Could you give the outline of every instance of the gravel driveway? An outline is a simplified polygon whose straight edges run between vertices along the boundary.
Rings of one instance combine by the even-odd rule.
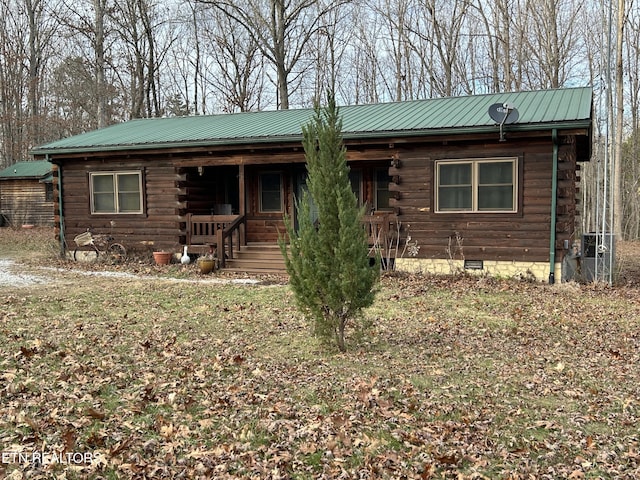
[[[17,287],[18,286],[28,286],[36,284],[42,284],[47,283],[47,279],[44,277],[27,274],[18,273],[19,267],[14,261],[7,259],[0,259],[0,286],[4,285]]]
[[[21,268],[20,264],[10,259],[0,258],[0,286],[26,287],[38,284],[54,283],[60,279],[59,275],[88,276],[98,277],[117,278],[178,282],[224,284],[232,283],[235,284],[258,284],[261,282],[256,279],[226,279],[218,278],[196,279],[187,279],[164,277],[160,277],[149,275],[138,275],[131,273],[124,272],[69,270],[52,267],[41,267],[37,269],[43,271],[43,275],[39,275],[20,273]],[[46,275],[46,271],[58,274],[56,276],[50,275]]]

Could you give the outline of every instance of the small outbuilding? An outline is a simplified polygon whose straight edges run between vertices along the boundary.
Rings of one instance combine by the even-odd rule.
[[[542,280],[559,278],[565,247],[577,238],[579,163],[591,159],[592,93],[591,87],[517,92],[340,107],[342,127],[353,192],[366,210],[365,223],[372,247],[379,249],[388,264],[402,270],[449,273],[463,270],[502,275],[524,275]],[[302,127],[312,120],[313,109],[302,109],[170,118],[138,119],[44,145],[32,150],[36,159],[51,161],[57,168],[56,213],[63,244],[72,247],[74,237],[88,229],[109,233],[129,248],[163,249],[179,253],[185,245],[191,254],[224,249],[220,262],[240,268],[237,254],[254,253],[245,268],[255,270],[277,251],[276,241],[284,231],[283,217],[286,213],[295,220],[295,201],[306,187],[305,155],[302,146]]]
[[[39,161],[26,161],[18,162],[0,171],[0,224],[16,226],[28,225],[41,226],[54,226],[54,196],[52,164],[44,159]]]

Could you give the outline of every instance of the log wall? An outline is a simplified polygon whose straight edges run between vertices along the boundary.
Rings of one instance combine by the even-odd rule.
[[[54,221],[54,202],[47,198],[47,185],[36,179],[9,179],[0,182],[0,213],[13,225],[18,226],[26,224],[30,224],[40,226],[52,226]]]
[[[395,176],[397,183],[390,184],[390,189],[398,198],[390,200],[402,224],[404,236],[410,235],[420,248],[418,258],[518,261],[548,261],[550,257],[551,196],[553,151],[551,140],[528,139],[526,143],[511,142],[490,144],[441,145],[418,149],[398,149],[395,154],[399,160],[398,167],[390,166],[390,175]],[[435,213],[434,173],[436,160],[463,158],[487,158],[492,157],[515,157],[519,159],[518,180],[520,193],[517,213]],[[562,253],[563,240],[573,240],[576,234],[577,188],[575,142],[573,137],[565,137],[559,149],[558,170],[556,248],[558,254]]]
[[[180,173],[169,159],[155,159],[152,164],[142,158],[129,158],[110,161],[107,165],[99,159],[90,159],[80,162],[66,162],[62,170],[62,191],[65,240],[69,249],[75,248],[74,237],[89,228],[96,233],[111,233],[115,240],[131,250],[152,250],[165,249],[178,252],[185,233],[185,226],[179,213],[186,208],[181,198],[185,192],[179,186],[185,181],[185,175]],[[93,172],[106,171],[134,171],[142,171],[143,193],[143,214],[128,214],[92,215],[90,208],[89,174]],[[58,214],[55,222],[59,224],[60,219]],[[59,174],[56,170],[56,186]],[[60,209],[56,203],[56,213]],[[115,221],[112,227],[111,220]]]
[[[404,236],[410,235],[419,247],[418,258],[545,262],[550,258],[551,191],[553,149],[550,131],[499,141],[496,136],[459,139],[402,139],[384,144],[362,143],[347,145],[347,159],[365,170],[385,166],[394,180],[388,188],[393,196],[390,203],[402,225]],[[114,153],[111,157],[74,157],[58,159],[63,165],[62,191],[66,240],[69,248],[73,248],[73,237],[90,227],[98,233],[109,233],[111,219],[116,220],[112,235],[131,249],[167,249],[178,252],[186,239],[186,214],[191,213],[211,214],[211,203],[235,203],[245,206],[247,242],[274,242],[285,229],[281,212],[265,213],[259,211],[258,180],[260,172],[270,170],[283,172],[283,200],[285,210],[292,214],[295,180],[304,158],[299,145],[279,145],[267,148],[229,152],[222,149],[205,153],[194,150]],[[518,157],[519,195],[517,213],[434,213],[434,162],[440,159],[485,158],[492,157]],[[139,170],[143,173],[144,209],[141,215],[90,215],[89,172]],[[558,170],[556,260],[561,258],[563,240],[572,240],[576,234],[577,200],[577,141],[572,135],[564,135],[560,140]],[[371,174],[364,174],[363,200],[372,196]],[[58,185],[57,173],[54,168],[54,184]],[[237,185],[244,178],[245,185]]]

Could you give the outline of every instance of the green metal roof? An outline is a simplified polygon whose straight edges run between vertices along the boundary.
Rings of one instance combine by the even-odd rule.
[[[0,180],[19,179],[37,179],[42,180],[51,175],[52,171],[52,164],[47,161],[21,161],[23,162],[18,162],[0,171]]]
[[[517,108],[519,115],[517,123],[506,126],[506,131],[520,131],[553,128],[587,128],[591,126],[592,91],[590,87],[491,94],[462,97],[451,97],[401,102],[340,107],[344,139],[387,138],[403,136],[426,136],[431,135],[498,132],[498,127],[488,114],[489,107],[496,103],[509,103]],[[287,110],[166,118],[137,119],[43,145],[32,150],[33,155],[197,146],[232,145],[248,145],[302,140],[302,126],[308,124],[313,115],[313,109],[293,109]]]

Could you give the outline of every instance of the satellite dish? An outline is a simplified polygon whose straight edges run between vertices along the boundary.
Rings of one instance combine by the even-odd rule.
[[[505,138],[503,128],[504,124],[511,124],[516,122],[519,118],[519,114],[516,108],[512,104],[504,103],[497,103],[490,106],[488,111],[489,115],[500,127],[500,142],[504,142]]]
[[[516,122],[519,118],[519,114],[517,110],[513,105],[506,103],[495,103],[489,107],[489,116],[498,124],[511,124]]]

